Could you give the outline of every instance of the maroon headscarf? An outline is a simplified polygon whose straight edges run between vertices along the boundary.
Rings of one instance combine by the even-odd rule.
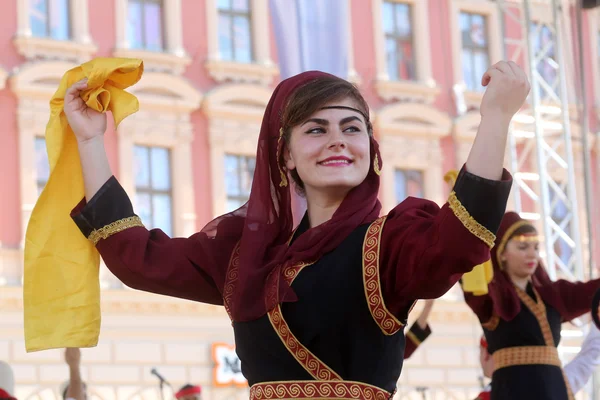
[[[498,231],[495,244],[491,251],[491,259],[494,271],[494,277],[488,286],[489,294],[493,301],[493,312],[503,320],[510,321],[520,312],[521,304],[514,285],[512,281],[502,266],[501,255],[505,249],[507,243],[514,235],[517,230],[524,226],[533,226],[528,220],[522,219],[517,212],[507,212],[504,216]],[[544,302],[555,308],[566,320],[570,310],[565,309],[564,303],[560,299],[560,295],[556,290],[541,261],[540,261],[531,279],[531,283],[541,296]],[[484,296],[474,296],[470,293],[467,297],[467,302],[478,315],[481,310],[477,308],[485,306]]]
[[[324,254],[334,249],[358,226],[374,221],[379,215],[381,206],[377,198],[379,189],[379,169],[382,163],[376,140],[371,138],[371,167],[365,180],[358,186],[351,190],[330,220],[305,232],[288,246],[293,229],[290,186],[284,181],[289,181],[280,160],[284,141],[279,132],[282,127],[281,116],[291,94],[301,86],[321,77],[332,76],[318,71],[310,71],[295,76],[281,82],[275,90],[268,104],[263,118],[256,155],[256,164],[249,201],[239,209],[219,217],[208,224],[202,231],[216,242],[206,250],[222,270],[226,270],[239,241],[239,264],[236,270],[229,270],[224,290],[225,305],[234,321],[247,321],[257,319],[282,301],[295,301],[297,296],[281,276],[282,267],[300,262],[314,262]]]

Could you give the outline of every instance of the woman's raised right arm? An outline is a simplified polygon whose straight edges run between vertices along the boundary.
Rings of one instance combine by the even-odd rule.
[[[87,107],[79,93],[88,86],[85,80],[74,84],[66,91],[64,109],[68,121],[77,139],[85,189],[85,198],[73,210],[71,216],[84,235],[96,246],[107,266],[123,283],[135,289],[212,304],[223,304],[222,294],[225,272],[221,260],[213,259],[220,255],[213,251],[217,240],[209,238],[204,233],[198,233],[189,238],[171,238],[159,229],[147,230],[134,212],[132,204],[125,191],[111,172],[103,141],[106,128],[106,114],[99,113]],[[221,248],[221,252],[226,253],[229,249]]]
[[[113,174],[112,174],[104,146],[104,135],[107,125],[107,117],[105,113],[100,113],[88,107],[80,96],[81,91],[87,89],[87,80],[85,79],[74,84],[66,91],[64,99],[64,109],[65,115],[74,134],[77,140],[84,182],[86,199],[91,199]]]

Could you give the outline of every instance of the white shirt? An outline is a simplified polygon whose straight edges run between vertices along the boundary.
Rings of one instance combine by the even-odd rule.
[[[592,322],[590,331],[582,344],[580,351],[571,362],[564,366],[564,371],[573,393],[574,394],[583,388],[590,378],[595,370],[596,366],[600,365],[600,331]]]

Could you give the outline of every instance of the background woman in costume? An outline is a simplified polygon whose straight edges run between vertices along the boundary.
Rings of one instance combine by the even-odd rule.
[[[493,277],[486,294],[465,292],[465,300],[480,320],[488,343],[488,349],[494,360],[494,370],[492,384],[492,399],[522,399],[541,398],[551,400],[573,399],[573,395],[563,372],[556,348],[560,341],[561,324],[588,312],[593,294],[600,285],[600,279],[584,283],[561,280],[554,282],[550,280],[541,262],[539,252],[539,237],[534,226],[514,212],[507,212],[503,219],[492,252]]]
[[[600,363],[600,330],[594,325],[592,325],[577,354],[571,361],[564,366],[565,375],[573,393],[576,394],[583,389],[592,376],[595,370]],[[491,379],[494,371],[494,364],[492,355],[489,353],[486,339],[483,336],[480,340],[480,363],[484,377]],[[475,400],[490,400],[492,386],[491,381],[478,396]]]
[[[482,121],[466,166],[462,169],[447,203],[441,208],[431,201],[409,198],[384,217],[379,217],[381,206],[377,200],[382,162],[373,134],[367,104],[354,85],[319,71],[306,72],[279,83],[266,109],[258,141],[256,165],[249,201],[242,207],[211,222],[191,238],[170,238],[158,229],[147,230],[135,214],[129,198],[112,173],[103,146],[106,117],[89,109],[81,99],[82,91],[91,90],[85,81],[74,84],[65,95],[65,115],[77,138],[85,186],[85,197],[71,215],[83,234],[95,244],[109,269],[127,285],[140,290],[225,306],[233,322],[236,345],[243,372],[251,387],[251,398],[311,397],[328,398],[390,398],[400,375],[404,345],[403,325],[414,302],[421,298],[437,298],[451,288],[465,271],[486,260],[506,205],[511,182],[510,176],[502,167],[509,122],[528,96],[529,84],[523,71],[514,62],[500,62],[491,67],[481,79],[487,89],[481,104]],[[307,199],[308,211],[295,231],[292,225],[290,178]]]

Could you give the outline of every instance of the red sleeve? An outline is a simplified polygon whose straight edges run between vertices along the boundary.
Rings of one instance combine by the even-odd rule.
[[[478,295],[477,296],[472,293],[464,292],[465,301],[478,318],[482,326],[483,327],[489,330],[494,330],[497,325],[496,317],[494,315],[494,300],[490,294]]]
[[[410,357],[414,352],[417,349],[418,345],[416,344],[411,340],[407,337],[405,343],[404,358],[405,360],[410,358]]]
[[[426,326],[425,329],[421,329],[417,322],[415,322],[406,334],[405,349],[404,355],[404,359],[408,359],[421,344],[424,341],[429,337],[432,331],[429,325]]]
[[[557,281],[552,282],[551,289],[556,294],[552,297],[562,303],[560,308],[562,308],[561,315],[564,321],[569,321],[589,312],[594,295],[600,287],[600,279],[596,279],[585,282],[573,282],[561,279]]]
[[[188,238],[171,238],[159,229],[147,230],[134,213],[131,202],[126,193],[115,178],[111,177],[92,199],[87,204],[84,199],[72,212],[71,216],[84,235],[94,242],[109,270],[126,285],[134,289],[196,301],[219,305],[223,305],[222,292],[225,271],[216,270],[217,263],[209,258],[208,246],[214,245],[204,233],[198,233]]]
[[[438,298],[444,294],[459,280],[462,275],[490,258],[490,249],[493,245],[496,233],[504,214],[512,181],[510,174],[505,169],[501,181],[492,181],[478,177],[469,173],[463,168],[459,174],[457,181],[447,203],[441,208],[431,201],[409,198],[397,206],[388,216],[383,227],[381,242],[380,271],[384,300],[389,311],[402,321],[406,319],[411,304],[418,299]]]

